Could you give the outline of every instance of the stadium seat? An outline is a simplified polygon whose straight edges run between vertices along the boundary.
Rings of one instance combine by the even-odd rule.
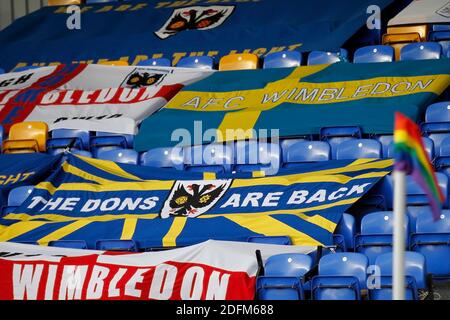
[[[421,253],[406,251],[404,259],[405,263],[405,280],[406,285],[405,289],[405,300],[418,300],[419,298],[418,289],[422,290],[427,289],[427,268],[425,258]],[[375,264],[379,269],[381,276],[381,288],[377,289],[369,289],[369,296],[371,300],[392,300],[392,267],[393,261],[392,252],[380,255],[376,260]]]
[[[242,54],[232,54],[224,56],[220,59],[219,66],[219,70],[225,71],[228,70],[237,70],[254,69],[258,69],[259,60],[257,55],[248,53]]]
[[[171,66],[171,62],[169,59],[165,58],[157,58],[153,59],[149,59],[141,61],[138,64],[138,66],[150,66],[165,67],[169,67]]]
[[[138,164],[138,161],[139,155],[135,150],[129,149],[115,149],[113,150],[101,150],[97,152],[97,158],[99,159],[113,161],[118,163],[131,164]]]
[[[446,101],[442,102],[434,103],[428,106],[425,113],[425,122],[450,122],[450,101]]]
[[[73,4],[77,5],[81,4],[81,0],[48,0],[47,2],[49,6],[69,5],[73,5]]]
[[[87,249],[88,247],[86,241],[82,240],[57,240],[53,241],[49,241],[48,246],[53,247],[58,247],[76,249]]]
[[[95,155],[100,151],[106,151],[108,150],[132,148],[133,146],[134,135],[128,134],[117,134],[105,132],[96,132],[96,135],[90,137],[90,144],[91,152]]]
[[[2,145],[4,138],[4,129],[2,125],[0,123],[0,150]]]
[[[97,63],[100,65],[119,66],[129,66],[128,62],[120,60],[113,60],[109,61],[101,61]]]
[[[381,143],[382,147],[382,154],[383,158],[389,158],[389,146],[390,148],[392,141],[393,143],[393,135],[389,135],[379,135],[373,138],[375,139]]]
[[[322,161],[326,161],[331,159],[331,150],[330,146],[327,142],[321,141],[299,141],[288,146],[283,152],[284,154],[283,167],[288,168],[295,167],[302,163],[311,162]]]
[[[368,260],[366,256],[359,253],[346,252],[342,253],[327,254],[320,259],[318,269],[318,275],[312,279],[311,288],[311,296],[313,300],[361,300],[361,290],[366,289],[366,272],[368,265]]]
[[[256,287],[257,299],[262,300],[304,300],[303,279],[304,275],[312,268],[312,258],[308,255],[296,253],[288,253],[286,254],[280,254],[269,257],[266,262],[264,268],[265,272],[264,276],[258,277]]]
[[[334,51],[311,51],[308,56],[307,65],[329,64],[338,62],[347,61],[348,57],[348,53],[347,50],[341,48],[341,49]]]
[[[22,205],[22,204],[32,192],[34,187],[29,185],[28,186],[24,186],[18,187],[11,189],[8,195],[7,204],[7,206],[3,207],[2,210],[2,216],[12,212],[17,208]]]
[[[382,150],[381,143],[375,140],[367,139],[356,139],[344,141],[337,145],[336,152],[336,159],[339,160],[351,159],[370,158],[381,158]]]
[[[430,31],[428,39],[432,42],[437,42],[450,40],[450,30],[442,30],[440,31]]]
[[[184,166],[183,161],[183,148],[156,148],[143,153],[140,158],[140,165],[161,168],[175,168],[179,170],[183,170]]]
[[[19,153],[42,152],[46,152],[46,144],[48,133],[48,125],[44,122],[19,122],[21,123],[16,123],[11,126],[8,139],[3,142],[3,153]]]
[[[444,174],[449,178],[450,178],[450,136],[441,141],[440,147],[436,152],[436,157],[434,163],[434,167],[437,169],[435,170]]]
[[[422,41],[420,36],[419,33],[415,32],[416,33],[394,34],[384,34],[382,38],[382,44],[385,45],[389,45],[394,48],[395,56],[395,60],[399,60],[400,58],[400,49],[409,43],[417,42],[421,42]]]
[[[418,35],[420,37],[421,41],[426,41],[430,28],[429,30],[429,25],[425,24],[421,25],[417,25],[395,26],[391,26],[387,28],[387,34],[390,35],[407,34],[414,33]]]
[[[359,48],[355,51],[353,59],[353,63],[369,63],[386,62],[390,62],[394,61],[394,50],[391,46],[385,45],[374,45],[372,46],[368,46]]]
[[[227,172],[231,172],[233,161],[233,150],[231,146],[220,144],[211,144],[205,145],[186,147],[183,152],[184,158],[185,170],[197,172],[213,172],[218,173]]]
[[[341,218],[335,230],[334,234],[337,235],[342,235],[344,240],[346,250],[353,250],[354,246],[354,239],[356,232],[356,224],[355,219],[352,215],[345,213],[344,213]]]
[[[368,258],[370,264],[374,264],[377,257],[382,254],[392,251],[393,218],[393,213],[390,211],[381,211],[379,212],[373,212],[365,215],[361,221],[361,232],[355,236],[355,251],[365,254]],[[408,217],[405,217],[404,226],[405,234],[408,234],[409,227],[408,229],[409,222]],[[407,238],[405,238],[405,245],[407,245]]]
[[[301,65],[302,60],[302,56],[300,52],[294,51],[284,51],[278,52],[268,54],[264,59],[263,66],[264,69],[273,68],[283,68],[296,67]]]
[[[435,156],[435,154],[434,141],[427,137],[423,137],[422,139],[425,149],[426,152],[431,160],[433,160]],[[387,150],[387,158],[394,158],[394,147],[395,145],[393,141],[392,141]]]
[[[290,245],[292,244],[291,239],[287,236],[252,236],[247,239],[247,242],[254,243],[274,244],[281,245]]]
[[[432,274],[434,278],[442,278],[449,279],[450,277],[450,210],[442,210],[439,220],[435,222],[429,209],[428,212],[417,217],[416,224],[416,231],[411,235],[410,246],[411,250],[418,252],[424,255],[426,259],[428,272]]]
[[[55,154],[60,152],[70,146],[75,149],[84,150],[89,149],[89,143],[90,135],[89,131],[84,130],[68,129],[56,129],[51,131],[51,138],[47,140],[47,153]]]
[[[4,74],[5,72],[6,71],[2,68],[0,68],[0,74]]]
[[[212,57],[206,56],[199,56],[197,57],[187,57],[181,58],[177,64],[177,67],[192,68],[201,69],[205,69],[209,70],[214,68],[214,60]]]
[[[436,59],[440,59],[442,53],[442,49],[440,43],[430,42],[420,42],[408,44],[401,48],[400,53],[400,60],[406,61],[407,60],[413,60]]]
[[[324,127],[320,129],[320,136],[321,140],[327,141],[330,145],[331,149],[331,158],[335,160],[337,147],[341,142],[349,140],[358,139],[362,139],[362,132],[359,126],[342,126],[340,127]]]
[[[92,158],[93,156],[91,152],[85,150],[81,150],[76,149],[69,151],[73,154],[86,157]]]
[[[278,144],[261,142],[254,140],[249,141],[237,141],[235,144],[234,156],[235,160],[235,165],[233,170],[237,172],[246,172],[263,171],[269,175],[274,173],[279,169],[280,163],[280,147]]]
[[[96,249],[98,250],[111,251],[123,251],[136,252],[138,251],[138,247],[135,241],[133,240],[124,240],[114,239],[112,240],[100,240],[96,241]]]
[[[424,136],[431,138],[434,143],[435,149],[439,154],[441,143],[445,138],[450,137],[450,101],[445,101],[432,104],[427,107],[425,114],[425,122],[421,124],[421,130]]]

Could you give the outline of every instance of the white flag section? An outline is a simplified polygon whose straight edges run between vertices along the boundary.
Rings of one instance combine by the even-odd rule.
[[[317,248],[305,246],[287,246],[210,240],[193,246],[158,252],[132,253],[119,254],[100,251],[69,249],[0,242],[0,300],[73,300],[111,299],[204,300],[253,299],[255,292],[255,282],[258,268],[255,251],[260,250],[264,261],[270,256],[282,253],[310,253]]]
[[[388,22],[388,26],[392,26],[414,24],[441,24],[450,23],[450,0],[417,0],[411,2],[408,6]]]
[[[62,128],[71,129],[79,129],[127,134],[137,134],[137,124],[161,108],[184,86],[206,77],[214,71],[179,68],[90,65],[78,65],[68,71],[59,66],[53,66],[0,75],[0,120],[4,123],[10,124],[21,121],[43,121],[48,124],[50,130]]]

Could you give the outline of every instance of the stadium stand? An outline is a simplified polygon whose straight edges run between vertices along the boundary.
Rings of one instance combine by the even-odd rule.
[[[43,122],[21,122],[15,124],[11,126],[9,133],[8,139],[3,142],[3,153],[18,153],[41,152],[46,152],[46,145],[48,134],[48,125]]]
[[[296,67],[302,65],[302,56],[300,52],[294,51],[283,51],[281,52],[271,53],[267,55],[264,59],[263,68],[281,68]]]
[[[223,71],[232,70],[257,69],[259,65],[259,59],[257,55],[253,54],[232,54],[224,56],[220,59],[219,64],[219,70]]]
[[[205,69],[209,70],[214,68],[214,60],[212,57],[204,56],[200,56],[196,57],[185,57],[180,59],[176,67],[192,68]]]
[[[440,43],[430,42],[419,42],[417,43],[412,43],[405,46],[401,48],[400,53],[400,60],[413,60],[434,59],[440,59],[442,54],[442,49]]]
[[[382,44],[391,46],[394,49],[395,53],[395,60],[400,60],[400,50],[406,45],[410,43],[417,42],[421,42],[422,40],[419,34],[417,33],[406,33],[404,34],[384,34],[382,40]]]
[[[348,159],[369,158],[381,158],[382,150],[381,143],[375,140],[367,139],[355,139],[341,142],[337,147],[336,152],[336,160]]]
[[[348,53],[346,49],[340,48],[339,50],[333,51],[314,51],[310,52],[308,56],[307,65],[329,64],[338,62],[347,61],[348,57]]]
[[[287,168],[295,167],[298,163],[299,164],[307,162],[324,161],[330,160],[331,153],[331,149],[328,143],[323,141],[298,141],[287,146],[283,148],[282,145],[283,155],[283,166]]]
[[[56,154],[62,152],[67,148],[72,148],[80,150],[88,150],[89,146],[90,132],[85,130],[67,129],[56,129],[51,131],[51,137],[47,141],[47,153],[52,154]]]
[[[394,50],[391,46],[385,45],[374,45],[372,46],[368,46],[359,48],[355,51],[353,59],[353,63],[367,63],[386,62],[390,62],[394,61]]]

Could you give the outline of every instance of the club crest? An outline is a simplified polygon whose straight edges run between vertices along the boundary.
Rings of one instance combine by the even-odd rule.
[[[176,181],[160,213],[161,218],[167,218],[171,216],[179,216],[193,218],[205,213],[216,204],[219,199],[221,198],[231,185],[232,179],[226,180],[216,180],[180,181]]]
[[[436,13],[446,18],[449,18],[450,16],[450,1],[449,1],[442,7],[438,10],[437,9]]]
[[[155,33],[159,38],[164,39],[186,30],[206,30],[215,28],[221,25],[231,14],[234,10],[234,6],[209,6],[205,7],[197,6],[187,7],[174,10],[172,14],[163,26],[162,28],[155,32]]]
[[[131,88],[134,89],[151,86],[152,85],[156,85],[162,81],[166,74],[158,72],[159,73],[153,72],[151,70],[143,68],[141,69],[137,68],[131,72],[122,83],[121,87]]]

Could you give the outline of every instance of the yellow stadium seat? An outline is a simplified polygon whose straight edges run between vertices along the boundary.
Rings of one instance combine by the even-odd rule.
[[[382,43],[385,45],[389,45],[393,47],[395,51],[395,60],[399,60],[400,56],[400,52],[401,48],[409,43],[416,42],[420,42],[421,40],[419,33],[415,32],[415,33],[393,34],[384,34],[382,39]]]
[[[120,60],[115,60],[117,61],[103,61],[98,63],[98,64],[103,65],[120,66],[129,66],[128,62]]]
[[[81,4],[81,0],[48,0],[48,5],[51,6],[68,5],[77,5]]]
[[[219,70],[237,70],[254,69],[258,69],[258,55],[252,54],[244,53],[246,54],[232,54],[224,56],[220,59],[219,66]]]
[[[429,31],[429,26],[427,25],[408,25],[406,26],[398,26],[388,27],[387,30],[387,34],[403,34],[418,33],[420,37],[420,41],[426,41]]]
[[[48,125],[44,122],[20,122],[22,123],[17,123],[11,126],[9,134],[8,140],[3,142],[3,153],[18,153],[41,152],[46,152],[46,143],[48,135]]]

